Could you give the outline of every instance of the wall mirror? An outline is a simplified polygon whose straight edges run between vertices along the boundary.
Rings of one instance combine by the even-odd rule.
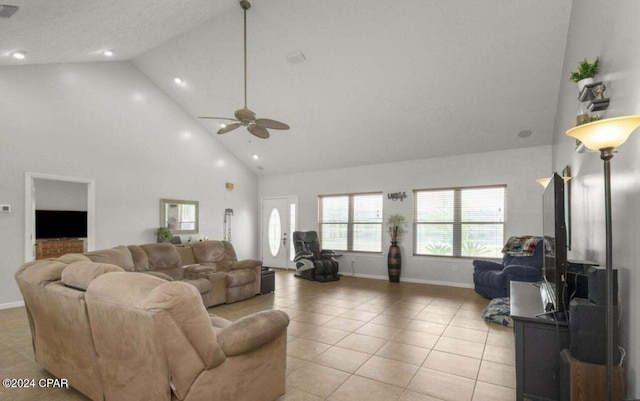
[[[171,199],[160,199],[160,227],[169,227],[174,235],[185,234],[197,234],[199,229],[198,217],[199,215],[199,201],[194,201]]]

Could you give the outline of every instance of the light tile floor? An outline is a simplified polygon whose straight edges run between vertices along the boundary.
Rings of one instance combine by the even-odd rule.
[[[260,310],[277,309],[284,311],[292,318],[288,329],[287,392],[279,401],[511,401],[515,399],[515,379],[513,334],[511,329],[484,322],[479,314],[488,302],[470,289],[408,283],[391,283],[384,281],[343,276],[340,281],[327,283],[311,282],[294,278],[291,271],[276,271],[276,292],[233,304],[210,308],[210,313],[232,320]],[[0,310],[0,378],[52,378],[34,362],[29,327],[24,308]],[[0,389],[0,400],[87,400],[73,389]]]

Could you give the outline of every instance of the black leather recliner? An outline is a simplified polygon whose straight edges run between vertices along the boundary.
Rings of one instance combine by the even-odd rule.
[[[323,282],[339,280],[338,270],[340,266],[335,258],[335,251],[329,250],[320,250],[320,245],[317,232],[313,231],[304,232],[296,231],[293,235],[295,254],[295,260],[297,272],[294,276],[310,280]]]

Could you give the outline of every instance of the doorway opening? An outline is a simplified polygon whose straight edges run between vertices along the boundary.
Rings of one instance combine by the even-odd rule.
[[[35,243],[36,239],[35,226],[35,217],[37,204],[38,184],[39,182],[41,187],[55,188],[57,183],[62,188],[66,185],[71,185],[75,184],[82,187],[81,196],[86,198],[80,200],[83,205],[86,205],[87,219],[87,224],[86,251],[90,251],[95,249],[95,180],[91,179],[27,172],[25,176],[25,216],[24,261],[28,262],[35,259]],[[50,195],[53,192],[55,197],[54,191],[49,191]]]

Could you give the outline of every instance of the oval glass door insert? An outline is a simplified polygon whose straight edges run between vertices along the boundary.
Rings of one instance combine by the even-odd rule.
[[[273,208],[269,218],[268,227],[268,241],[269,247],[272,257],[276,257],[280,251],[281,243],[282,230],[281,226],[280,215],[277,209]]]

